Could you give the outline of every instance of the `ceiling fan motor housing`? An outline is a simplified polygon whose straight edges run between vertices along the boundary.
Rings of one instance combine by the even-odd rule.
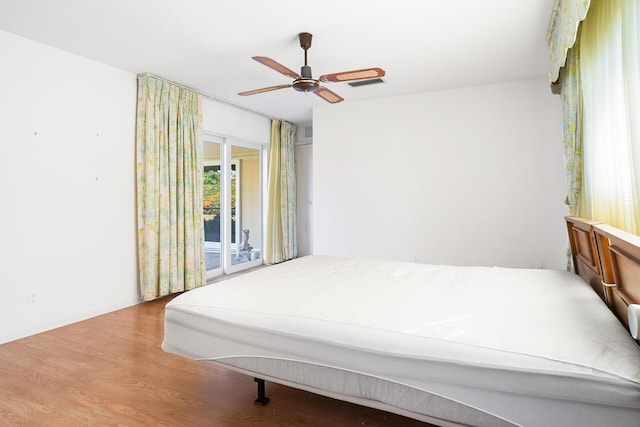
[[[302,92],[310,92],[314,91],[319,88],[319,81],[309,78],[302,77],[297,79],[293,82],[292,87],[296,90]]]

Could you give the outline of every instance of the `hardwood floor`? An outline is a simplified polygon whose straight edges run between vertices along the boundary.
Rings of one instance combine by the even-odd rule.
[[[0,426],[262,426],[390,426],[423,427],[427,424],[392,414],[331,399],[267,382],[267,394],[272,401],[264,407],[253,404],[257,387],[250,377],[163,352],[160,347],[163,335],[164,306],[170,299],[164,299],[142,304],[12,342],[0,346]]]

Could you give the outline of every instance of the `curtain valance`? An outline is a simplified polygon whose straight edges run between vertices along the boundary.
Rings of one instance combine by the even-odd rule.
[[[565,65],[568,50],[574,45],[579,24],[586,17],[590,4],[590,0],[556,0],[549,28],[547,39],[550,49],[550,55],[549,84],[558,81],[560,69]]]

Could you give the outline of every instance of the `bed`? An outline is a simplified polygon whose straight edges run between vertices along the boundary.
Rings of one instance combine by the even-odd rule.
[[[327,256],[309,256],[254,271],[232,279],[186,292],[166,304],[163,350],[253,376],[258,383],[259,401],[265,404],[264,381],[271,381],[414,418],[441,426],[640,426],[640,348],[636,339],[640,297],[640,238],[602,224],[567,216],[566,221],[576,274],[554,270],[443,266]]]

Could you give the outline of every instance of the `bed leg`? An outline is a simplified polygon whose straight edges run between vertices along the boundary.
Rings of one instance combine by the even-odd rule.
[[[254,378],[254,380],[257,384],[258,390],[258,397],[255,401],[255,403],[262,406],[266,405],[269,401],[270,399],[266,397],[265,392],[265,380],[257,378]]]

